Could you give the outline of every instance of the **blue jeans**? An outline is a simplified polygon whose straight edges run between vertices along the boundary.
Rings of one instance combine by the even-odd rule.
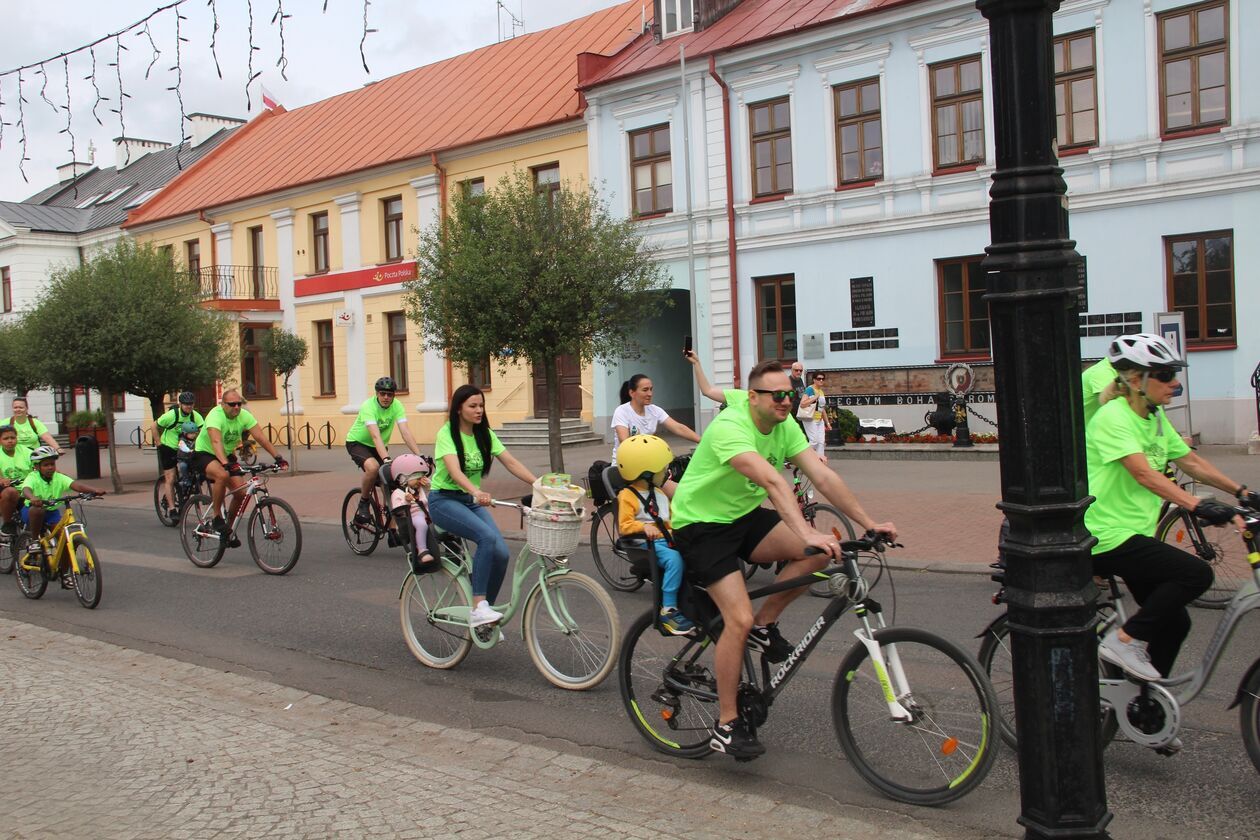
[[[477,545],[473,558],[472,589],[475,597],[486,597],[493,606],[504,580],[510,556],[507,544],[494,521],[488,508],[476,504],[468,493],[435,489],[429,496],[429,511],[433,522],[442,529],[471,540]]]
[[[675,549],[670,547],[664,539],[655,539],[652,543],[662,573],[661,590],[662,607],[668,609],[677,607],[677,600],[683,572],[683,560],[681,554]]]

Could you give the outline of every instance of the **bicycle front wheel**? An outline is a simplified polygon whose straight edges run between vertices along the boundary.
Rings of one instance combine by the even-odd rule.
[[[165,480],[163,476],[159,475],[154,484],[153,493],[153,500],[155,512],[160,522],[166,527],[175,527],[179,524],[177,515],[172,515],[172,511],[165,498]]]
[[[1211,587],[1192,602],[1195,606],[1212,609],[1224,609],[1251,573],[1241,542],[1228,542],[1229,532],[1224,528],[1206,529],[1182,509],[1174,507],[1159,521],[1154,538],[1196,556],[1208,563],[1212,570],[1214,577]]]
[[[863,643],[855,644],[840,666],[833,692],[833,718],[841,747],[860,775],[888,798],[911,804],[937,806],[962,798],[982,782],[996,758],[995,728],[998,700],[976,661],[954,643],[917,628],[889,627],[875,633],[888,673],[878,674]],[[901,706],[910,714],[909,720],[893,720],[881,678],[897,680],[893,657],[898,658],[906,685],[892,687]]]
[[[618,591],[631,592],[638,590],[643,584],[643,579],[633,573],[629,559],[625,551],[617,547],[616,506],[608,503],[597,510],[591,524],[590,535],[591,551],[596,569],[609,586]]]
[[[181,544],[186,555],[193,564],[202,568],[211,568],[219,562],[225,552],[227,544],[218,533],[209,533],[211,521],[213,516],[211,496],[203,494],[197,494],[189,497],[181,512],[179,528]]]
[[[99,603],[102,592],[101,572],[97,554],[87,537],[75,537],[72,544],[74,556],[71,572],[76,596],[81,606],[93,610]]]
[[[361,493],[361,489],[355,488],[348,492],[343,502],[341,516],[343,536],[350,550],[357,555],[364,556],[371,554],[377,546],[381,538],[381,532],[376,523],[379,521],[379,508],[375,491],[370,498],[371,522],[367,524],[355,522]]]
[[[417,576],[410,574],[404,584],[400,601],[400,618],[404,639],[410,652],[423,664],[434,669],[451,669],[460,664],[471,650],[472,642],[466,619],[457,621],[442,612],[454,608],[470,608],[469,598],[456,577],[446,567]]]
[[[590,689],[603,681],[614,668],[620,644],[620,628],[617,610],[607,592],[589,576],[575,572],[549,574],[527,597],[523,612],[523,632],[531,659],[545,678],[557,687],[572,690]]]
[[[835,507],[825,504],[808,504],[803,511],[804,518],[811,528],[824,535],[831,536],[834,532],[838,532],[842,541],[856,539],[856,533],[850,520]],[[809,586],[809,594],[819,597],[833,597],[829,580],[821,580]]]
[[[662,635],[653,625],[653,612],[650,608],[632,624],[624,640],[619,660],[619,686],[624,706],[633,725],[654,749],[674,757],[701,758],[710,754],[711,729],[719,714],[714,659],[714,642],[707,636],[697,638]]]
[[[302,544],[300,522],[295,511],[287,502],[275,497],[268,497],[257,503],[248,523],[248,544],[255,563],[267,574],[276,575],[286,574],[294,567],[300,556]]]
[[[47,579],[42,568],[42,553],[37,550],[33,553],[29,550],[33,547],[39,548],[24,532],[20,532],[14,544],[15,566],[15,577],[19,588],[25,597],[38,600],[45,592],[47,585]]]
[[[16,549],[17,533],[13,535],[0,535],[0,575],[6,575],[11,573],[14,568],[16,556]]]

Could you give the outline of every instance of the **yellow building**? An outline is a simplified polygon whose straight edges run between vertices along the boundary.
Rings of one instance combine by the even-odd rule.
[[[608,53],[630,41],[640,28],[640,8],[631,1],[572,22],[438,62],[302,108],[264,112],[134,212],[124,227],[139,240],[170,248],[200,277],[207,304],[230,313],[239,323],[241,366],[238,382],[260,423],[283,424],[283,393],[260,352],[264,331],[280,325],[307,339],[311,356],[293,381],[295,421],[316,434],[329,423],[339,443],[378,376],[395,377],[419,439],[430,442],[444,419],[450,393],[459,382],[473,380],[487,389],[487,412],[494,424],[546,414],[545,392],[522,365],[501,373],[496,367],[454,368],[439,353],[424,350],[416,326],[405,317],[402,284],[414,276],[416,231],[445,214],[452,189],[487,189],[515,168],[530,169],[540,190],[587,182],[586,130],[576,86],[579,53]],[[590,371],[563,364],[564,414],[592,418]]]

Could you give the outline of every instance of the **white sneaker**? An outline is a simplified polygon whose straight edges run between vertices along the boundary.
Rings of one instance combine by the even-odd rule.
[[[470,611],[469,618],[469,627],[475,627],[495,623],[502,619],[503,615],[490,607],[488,601],[481,601],[474,609]]]
[[[1113,629],[1104,636],[1099,645],[1099,655],[1105,660],[1121,668],[1131,675],[1143,680],[1154,681],[1161,679],[1161,675],[1152,665],[1145,643],[1136,639],[1126,642],[1120,640],[1117,629]]]

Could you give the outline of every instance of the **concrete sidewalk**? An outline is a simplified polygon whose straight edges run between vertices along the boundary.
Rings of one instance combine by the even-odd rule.
[[[777,801],[750,790],[730,790],[695,781],[670,764],[666,774],[610,764],[574,750],[544,748],[393,715],[274,684],[0,618],[0,711],[10,724],[0,728],[0,755],[5,755],[6,792],[0,799],[0,834],[19,838],[386,837],[634,837],[641,838],[824,837],[922,840],[940,836],[905,816],[854,807],[820,809]]]
[[[860,459],[847,455],[831,459],[831,466],[848,482],[869,514],[879,521],[892,520],[898,526],[904,548],[892,551],[888,557],[895,567],[952,572],[985,572],[996,555],[996,535],[1002,518],[995,506],[1000,499],[999,462],[992,460],[931,460]],[[297,451],[298,475],[280,475],[270,478],[269,489],[292,504],[304,521],[340,525],[342,499],[361,477],[342,446]],[[152,510],[152,486],[157,474],[155,451],[131,446],[118,451],[119,466],[126,492],[95,504]],[[1203,446],[1200,451],[1227,474],[1253,486],[1260,486],[1260,457],[1247,456],[1245,446]],[[592,461],[609,459],[610,445],[594,444],[567,448],[564,453],[566,470],[580,485]],[[497,464],[484,483],[495,498],[516,499],[530,490]],[[539,448],[518,448],[512,452],[537,475],[549,470],[547,450]],[[519,532],[519,515],[512,509],[497,509],[494,514],[505,535]],[[102,479],[90,483],[109,488],[107,452],[102,449]],[[679,440],[670,441],[676,453],[691,451],[692,444]],[[70,452],[63,460],[63,469],[73,475],[74,457]],[[390,448],[395,455],[407,451],[401,445]],[[160,527],[154,514],[153,526]]]

